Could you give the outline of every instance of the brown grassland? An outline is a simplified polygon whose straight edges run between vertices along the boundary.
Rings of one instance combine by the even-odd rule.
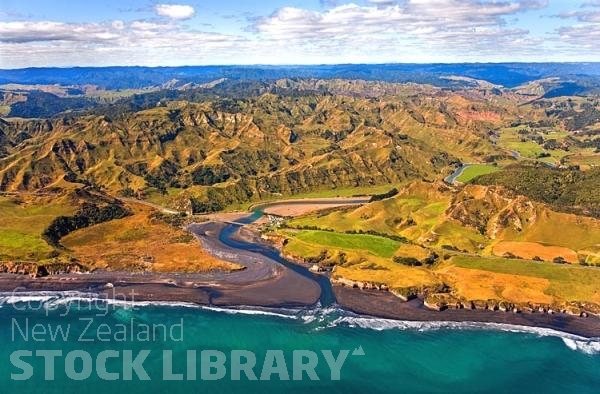
[[[229,271],[239,269],[238,265],[220,260],[212,256],[201,248],[197,240],[183,229],[178,229],[150,217],[152,209],[141,205],[131,206],[134,211],[134,215],[123,219],[110,221],[75,231],[62,239],[62,244],[71,251],[73,256],[92,269],[97,268],[111,270],[147,270],[155,272],[204,272],[216,270],[222,270]]]

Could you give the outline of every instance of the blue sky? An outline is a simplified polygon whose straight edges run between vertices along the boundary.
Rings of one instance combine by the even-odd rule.
[[[16,68],[34,66],[177,65],[204,64],[310,64],[333,63],[554,61],[600,61],[600,0],[314,0],[220,1],[198,0],[189,1],[105,0],[90,1],[72,0],[0,0],[0,68]]]

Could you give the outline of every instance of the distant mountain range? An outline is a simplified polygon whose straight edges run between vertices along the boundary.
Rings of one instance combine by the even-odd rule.
[[[438,86],[451,86],[454,82],[445,78],[449,76],[459,76],[483,80],[510,88],[535,80],[552,77],[567,79],[600,76],[600,63],[458,63],[453,64],[360,64],[295,66],[197,66],[175,67],[115,67],[31,68],[7,70],[0,70],[0,84],[13,83],[25,84],[96,85],[104,89],[135,89],[162,85],[174,80],[184,83],[205,83],[222,78],[252,80],[274,80],[284,78],[335,78],[373,80],[392,82],[405,82],[426,83]]]

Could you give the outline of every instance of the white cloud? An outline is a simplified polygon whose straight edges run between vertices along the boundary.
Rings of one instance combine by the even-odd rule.
[[[35,22],[25,21],[15,21],[13,22],[0,22],[0,42],[23,43],[39,41],[95,41],[112,39],[119,36],[116,34],[111,34],[111,25],[93,23],[85,24],[70,24],[58,22],[46,21],[39,21]]]
[[[512,20],[520,13],[547,6],[547,0],[370,0],[366,5],[346,4],[313,10],[295,7],[284,7],[267,16],[252,20],[249,31],[237,34],[206,32],[177,21],[190,16],[190,10],[172,11],[168,17],[133,21],[114,20],[101,23],[65,23],[49,21],[24,21],[0,22],[0,68],[54,65],[116,65],[249,64],[352,63],[375,62],[531,61],[592,60],[600,56],[600,24],[596,22],[596,9],[580,9],[562,17],[571,24],[546,35],[535,35],[513,24]],[[161,6],[177,7],[163,4],[155,6],[156,13]]]
[[[600,48],[597,43],[600,42],[600,24],[582,24],[580,25],[568,26],[560,28],[557,31],[558,37],[557,44],[560,51],[566,54],[571,55],[573,59],[580,58],[582,54],[586,54],[593,61],[597,61],[600,54]]]
[[[412,33],[436,31],[472,31],[481,27],[501,27],[506,24],[503,17],[520,12],[545,6],[547,1],[484,2],[476,0],[408,0],[402,5],[383,0],[372,0],[377,6],[361,6],[354,4],[341,5],[322,12],[290,7],[281,8],[269,17],[259,19],[255,25],[257,31],[279,38],[301,38],[344,33],[353,35],[380,32],[395,32]]]
[[[587,22],[600,23],[600,11],[568,11],[570,12],[565,12],[555,16],[564,19],[574,18],[581,22]]]
[[[359,45],[366,44],[373,48],[407,44],[410,39],[419,48],[424,50],[436,47],[448,53],[460,53],[466,49],[479,52],[485,56],[486,51],[497,52],[502,49],[510,49],[511,54],[521,49],[527,53],[532,45],[536,45],[540,42],[530,37],[527,30],[508,27],[505,17],[529,10],[541,8],[547,5],[547,0],[503,1],[457,0],[407,0],[403,2],[394,2],[386,0],[371,0],[372,5],[363,6],[354,4],[341,5],[325,11],[316,11],[291,7],[281,8],[271,15],[257,20],[254,26],[255,31],[273,40],[284,40],[301,42],[313,46],[336,46],[341,49],[358,50]]]
[[[188,5],[170,4],[159,4],[154,7],[155,12],[157,15],[177,20],[183,20],[191,18],[195,15],[195,11],[193,7]]]
[[[66,66],[73,65],[126,65],[199,64],[213,58],[215,53],[232,58],[247,45],[247,40],[239,36],[205,32],[184,28],[176,24],[144,21],[135,21],[131,22],[115,21],[103,23],[62,23],[46,21],[28,22],[0,22],[0,68],[13,68],[34,65],[42,66],[47,65]]]
[[[596,7],[600,6],[600,0],[595,0],[584,3],[580,9],[559,14],[554,16],[565,20],[574,19],[576,23],[556,29],[555,33],[557,36],[557,44],[564,53],[569,53],[575,56],[580,56],[582,52],[590,56],[596,56],[595,61],[600,54],[600,47],[597,42],[600,42],[600,12],[596,9],[584,9],[587,7]]]

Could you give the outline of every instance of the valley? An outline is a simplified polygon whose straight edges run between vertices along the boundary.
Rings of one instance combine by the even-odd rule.
[[[184,300],[190,292],[204,303],[275,305],[308,305],[315,301],[317,291],[340,295],[357,309],[365,307],[348,291],[402,303],[416,299],[423,304],[408,314],[420,317],[419,307],[437,310],[496,310],[543,314],[552,328],[550,311],[560,316],[600,316],[600,200],[599,102],[592,92],[573,97],[549,94],[557,85],[533,81],[509,87],[469,78],[445,79],[439,84],[373,80],[285,78],[269,81],[219,79],[195,85],[124,87],[102,93],[96,88],[76,92],[74,86],[3,85],[5,104],[26,103],[32,117],[7,116],[0,120],[0,258],[4,272],[29,274],[50,285],[63,274],[78,288],[75,270],[88,273],[98,285],[123,277],[123,283],[136,283],[135,274],[146,280],[153,293]],[[62,109],[63,99],[80,100],[70,110],[52,114],[48,108]],[[261,251],[258,255],[237,251],[242,241]],[[49,107],[34,107],[35,92],[42,92]],[[265,213],[256,223],[247,212]],[[170,286],[182,294],[168,296]]]

